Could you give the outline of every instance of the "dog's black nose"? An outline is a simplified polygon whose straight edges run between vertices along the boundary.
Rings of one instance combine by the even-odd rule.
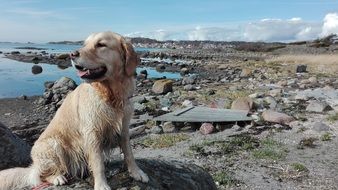
[[[79,57],[80,56],[80,52],[78,50],[74,50],[76,51],[70,53],[70,57],[72,58]]]

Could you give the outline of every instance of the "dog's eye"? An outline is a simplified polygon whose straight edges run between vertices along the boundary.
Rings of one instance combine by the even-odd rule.
[[[103,47],[107,47],[105,46],[107,45],[101,42],[98,42],[96,45],[97,48]]]

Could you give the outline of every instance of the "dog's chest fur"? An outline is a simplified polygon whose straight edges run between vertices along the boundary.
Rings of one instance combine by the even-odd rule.
[[[89,106],[85,109],[79,108],[79,114],[82,121],[85,122],[85,127],[83,132],[86,133],[90,131],[91,133],[95,134],[96,137],[100,137],[101,142],[104,149],[111,147],[116,144],[116,140],[120,136],[123,125],[123,119],[125,115],[126,110],[122,107],[116,107],[109,102],[102,98],[98,92],[93,88],[88,88],[89,95],[88,102],[85,103],[84,106]],[[83,112],[83,110],[91,110],[88,112]]]

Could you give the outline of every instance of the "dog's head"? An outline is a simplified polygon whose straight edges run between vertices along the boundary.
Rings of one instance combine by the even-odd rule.
[[[126,41],[123,37],[118,34],[111,32],[102,32],[100,33],[96,33],[91,35],[86,39],[82,48],[70,54],[71,60],[73,65],[77,71],[78,76],[86,82],[94,82],[112,79],[122,79],[126,77],[134,77],[136,67],[139,62],[139,60],[130,42]]]

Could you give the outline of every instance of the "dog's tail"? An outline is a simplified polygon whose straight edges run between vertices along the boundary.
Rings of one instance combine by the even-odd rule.
[[[31,187],[40,184],[41,182],[40,176],[38,170],[37,170],[32,166],[25,168],[13,168],[0,171],[0,190],[7,190],[20,189],[27,186]]]

